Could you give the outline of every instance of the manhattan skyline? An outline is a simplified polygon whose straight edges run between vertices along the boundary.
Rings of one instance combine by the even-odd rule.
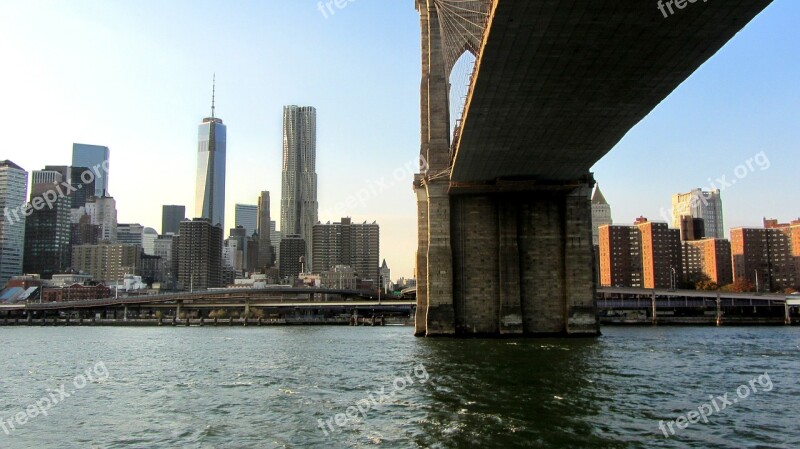
[[[415,159],[419,146],[419,54],[418,15],[404,3],[357,2],[325,20],[313,2],[217,9],[210,2],[136,5],[77,2],[66,5],[37,3],[0,4],[0,55],[12,63],[0,76],[3,86],[12,86],[0,118],[11,131],[5,156],[30,172],[49,164],[69,164],[71,143],[82,142],[110,147],[113,161],[109,189],[119,208],[119,221],[158,228],[162,204],[183,204],[193,210],[197,120],[208,112],[208,77],[217,72],[217,109],[231,127],[227,172],[226,223],[233,223],[234,203],[252,204],[260,191],[280,192],[281,107],[288,104],[308,104],[318,107],[319,220],[324,223],[342,218],[333,205],[382,177],[392,181],[392,171]],[[800,32],[792,25],[800,19],[800,4],[778,0],[642,121],[593,169],[618,223],[630,223],[639,215],[662,221],[660,209],[670,210],[672,194],[733,181],[723,189],[726,232],[736,226],[758,226],[763,216],[789,221],[797,211],[785,208],[786,198],[797,198],[800,91],[795,84],[800,74]],[[364,204],[343,211],[356,222],[377,220],[383,229],[382,250],[396,277],[412,275],[415,207],[410,174]],[[763,151],[772,166],[736,179],[735,169]],[[201,51],[196,50],[213,21],[218,38]],[[144,179],[169,180],[168,189],[140,182]]]

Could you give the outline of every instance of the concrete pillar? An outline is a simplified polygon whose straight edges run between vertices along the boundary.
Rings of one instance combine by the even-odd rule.
[[[497,271],[499,260],[497,211],[495,200],[487,194],[477,196],[455,196],[451,198],[453,277],[453,300],[457,333],[478,334],[499,334],[499,282]]]
[[[416,283],[415,336],[425,336],[427,325],[428,299],[427,278],[428,258],[428,208],[427,193],[425,187],[421,185],[421,179],[422,175],[416,175],[415,187],[414,188],[417,196],[418,216],[418,247],[416,253],[416,264],[415,269]]]
[[[415,186],[418,194],[419,243],[417,255],[417,292],[418,302],[415,335],[450,335],[455,333],[452,297],[452,255],[450,245],[450,205],[448,193],[449,181],[446,173],[450,166],[450,140],[448,95],[449,91],[448,74],[444,63],[443,42],[437,8],[432,0],[417,0],[417,8],[420,13],[422,66],[421,87],[421,173],[416,178]],[[424,189],[425,200],[420,189]]]
[[[450,201],[447,184],[437,183],[426,185],[428,196],[429,211],[428,220],[429,231],[428,235],[427,274],[428,308],[426,319],[426,336],[451,335],[455,333],[455,318],[453,304],[453,282],[452,269],[453,263],[450,236]]]
[[[523,317],[523,327],[526,334],[536,335],[559,334],[566,330],[565,307],[565,285],[562,217],[564,194],[535,192],[528,196],[528,200],[520,204],[519,244],[520,250],[520,282]]]
[[[787,301],[787,303],[785,303],[785,324],[787,325],[791,325],[791,321],[790,308]]]
[[[514,335],[523,333],[520,281],[520,257],[518,241],[518,215],[516,207],[517,201],[516,197],[505,197],[498,200],[497,215],[497,261],[499,308],[498,312],[499,320],[499,332],[503,335]]]
[[[588,192],[592,189],[588,186],[579,188],[567,187],[511,193],[494,191],[490,194],[451,194],[451,232],[455,333],[464,334],[517,335],[597,335],[599,331],[595,302],[596,286],[593,271],[593,250],[591,240],[591,218]]]
[[[566,195],[564,225],[565,279],[564,283],[566,304],[566,334],[571,335],[599,335],[599,322],[597,318],[596,299],[597,287],[594,272],[594,252],[592,240],[591,205],[591,194],[594,181],[573,190]]]
[[[657,324],[657,297],[654,289],[651,295],[651,316],[652,324],[655,325]]]

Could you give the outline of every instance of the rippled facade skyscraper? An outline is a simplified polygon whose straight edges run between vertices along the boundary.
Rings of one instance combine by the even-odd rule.
[[[284,132],[283,137],[282,185],[281,208],[281,231],[284,236],[298,235],[305,241],[306,249],[305,254],[307,262],[310,266],[313,256],[312,247],[313,227],[318,222],[317,177],[315,169],[316,151],[316,108],[292,106],[284,106],[283,123]],[[305,272],[310,272],[313,267],[307,266]]]
[[[195,217],[209,219],[213,225],[220,225],[224,230],[225,202],[226,161],[226,127],[221,119],[215,117],[214,95],[212,93],[212,110],[211,117],[204,118],[199,126],[198,141],[198,157],[196,182]]]

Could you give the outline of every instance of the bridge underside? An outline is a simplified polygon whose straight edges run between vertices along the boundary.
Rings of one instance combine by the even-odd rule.
[[[549,181],[579,179],[631,129],[770,3],[766,0],[681,1],[682,9],[669,5],[675,13],[665,18],[654,0],[563,0],[554,2],[497,0],[479,57],[453,160],[451,180],[458,183],[517,178]]]
[[[421,15],[422,41],[422,154],[429,166],[414,179],[418,203],[419,245],[417,255],[417,335],[597,335],[599,331],[595,299],[596,291],[591,234],[591,167],[646,115],[768,5],[771,0],[679,1],[669,1],[674,14],[663,16],[656,1],[606,0],[523,1],[487,0],[487,23],[453,153],[449,139],[448,94],[451,45],[463,45],[452,34],[455,0],[416,0]]]

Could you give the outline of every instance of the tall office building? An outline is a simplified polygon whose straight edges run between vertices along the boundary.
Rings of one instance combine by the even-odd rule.
[[[137,223],[132,224],[117,224],[117,242],[120,243],[140,247],[145,255],[155,256],[155,242],[158,237],[158,233],[153,228],[145,227]]]
[[[705,238],[705,220],[701,218],[694,218],[690,216],[682,216],[680,219],[680,232],[682,241],[693,241],[700,240]]]
[[[143,247],[143,242],[144,228],[141,224],[135,223],[131,224],[123,223],[117,224],[117,238],[116,242],[134,246]]]
[[[229,261],[233,261],[228,265],[241,273],[245,271],[252,274],[257,266],[258,248],[255,243],[259,237],[252,234],[248,234],[247,230],[240,225],[235,228],[230,229],[229,237],[225,242],[225,246],[223,249],[223,258],[225,258],[226,247],[229,254]]]
[[[281,214],[280,224],[283,235],[300,235],[306,245],[306,258],[309,262],[313,257],[312,238],[314,225],[318,222],[317,177],[315,170],[316,150],[316,109],[311,107],[285,106],[283,116],[283,148]],[[310,272],[314,264],[305,270]]]
[[[25,237],[25,225],[26,219],[23,209],[26,201],[28,174],[25,170],[8,160],[2,160],[0,164],[0,213],[4,214],[0,222],[0,289],[13,277],[21,275],[23,271],[23,264]]]
[[[279,273],[282,279],[287,279],[297,278],[300,273],[309,271],[306,265],[307,261],[306,252],[307,244],[301,236],[297,235],[287,235],[281,241],[280,246],[282,255],[280,261]]]
[[[599,184],[596,184],[591,201],[592,226],[593,232],[593,245],[599,245],[599,226],[610,225],[613,223],[611,211],[611,207],[600,190]]]
[[[273,266],[279,266],[280,260],[280,243],[283,237],[282,231],[277,230],[277,223],[273,220],[269,220],[269,231],[270,239],[272,247],[273,261]]]
[[[90,194],[97,197],[107,196],[109,188],[108,182],[109,176],[109,170],[110,152],[108,147],[104,146],[91,145],[74,143],[72,153],[72,167],[85,168],[91,171],[94,176],[92,176],[94,191]],[[80,175],[83,171],[75,170]],[[88,174],[85,179],[89,179]]]
[[[162,228],[161,235],[173,234],[175,235],[179,233],[180,224],[186,217],[185,205],[162,205]]]
[[[379,285],[379,250],[380,238],[379,225],[375,223],[352,224],[350,218],[343,218],[337,223],[318,224],[314,226],[313,243],[313,264],[315,272],[331,271],[339,265],[351,266],[359,279],[373,281],[376,287]]]
[[[381,288],[386,292],[390,291],[392,284],[391,275],[391,271],[385,259],[384,259],[382,264],[380,268],[380,280]]]
[[[78,209],[85,206],[89,198],[96,196],[95,194],[97,182],[93,173],[88,167],[70,167],[70,183],[75,189],[70,196],[71,196],[71,209]]]
[[[245,232],[248,237],[252,236],[257,230],[259,208],[257,205],[235,204],[235,227],[241,227],[245,229]]]
[[[177,278],[177,257],[175,257],[176,248],[173,248],[175,234],[157,236],[158,237],[154,243],[154,255],[162,259],[165,271],[163,279],[166,284],[166,287],[170,289],[174,288]]]
[[[73,215],[71,226],[71,245],[73,246],[93,244],[98,244],[102,239],[102,228],[98,225],[92,224],[91,220],[91,216],[85,213],[85,208],[80,208],[78,209],[72,209],[72,212],[78,212],[77,216]]]
[[[257,264],[259,268],[269,268],[274,266],[274,254],[273,245],[279,245],[280,241],[275,242],[272,239],[270,224],[272,223],[270,219],[270,193],[267,191],[262,191],[258,201],[257,214],[257,231],[259,235],[258,245],[258,257]]]
[[[223,246],[223,229],[218,225],[214,225],[206,218],[196,218],[191,221],[181,221],[179,236],[172,241],[177,240],[177,248],[178,280],[179,288],[186,290],[199,290],[222,287],[222,278],[223,264],[222,260]]]
[[[694,189],[687,193],[673,195],[672,200],[672,226],[679,230],[681,226],[681,217],[688,216],[695,218],[703,219],[705,227],[705,237],[723,239],[725,238],[721,192],[717,189],[707,192],[698,189]]]
[[[142,238],[142,249],[145,254],[151,256],[155,256],[155,242],[159,236],[158,232],[154,229],[149,227],[145,227],[143,231]]]
[[[195,207],[195,217],[209,219],[213,225],[218,225],[224,230],[226,166],[226,127],[221,119],[215,117],[214,91],[212,89],[212,98],[211,117],[204,118],[199,126],[198,143],[198,154]]]
[[[43,171],[54,172],[60,173],[62,177],[60,182],[64,182],[69,183],[71,179],[71,166],[66,166],[58,165],[60,166],[52,165],[46,165]],[[61,187],[65,194],[69,194],[69,189]]]
[[[26,273],[39,274],[45,279],[50,279],[55,274],[63,273],[70,265],[71,261],[70,248],[71,233],[70,212],[70,198],[62,196],[57,191],[64,179],[61,172],[43,170],[32,172],[31,202],[33,209],[25,224],[25,241],[23,269]]]
[[[102,241],[111,242],[116,242],[117,238],[117,216],[116,203],[113,197],[101,196],[103,197],[94,197],[88,200],[85,207],[86,212],[90,217],[92,224],[100,227],[100,237]]]

